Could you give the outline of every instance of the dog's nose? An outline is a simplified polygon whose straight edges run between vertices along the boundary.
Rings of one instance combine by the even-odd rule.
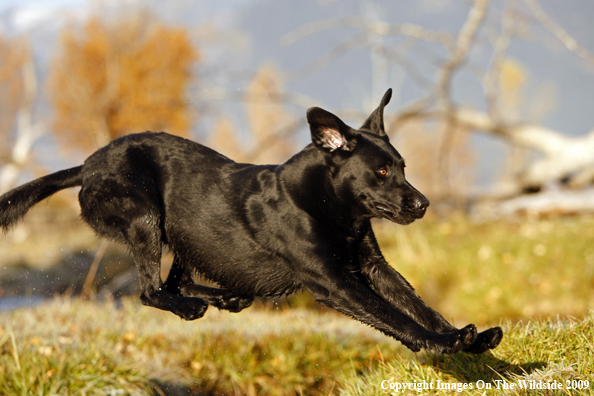
[[[418,197],[417,197],[414,204],[414,209],[422,216],[423,216],[426,210],[430,203],[430,202],[427,198],[422,195]]]

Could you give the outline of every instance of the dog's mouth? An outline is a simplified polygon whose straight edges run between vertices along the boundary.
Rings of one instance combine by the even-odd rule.
[[[407,225],[411,223],[415,220],[415,216],[408,217],[404,217],[393,209],[388,206],[384,204],[378,203],[374,203],[374,207],[379,216],[386,219],[399,224],[403,225]]]
[[[376,213],[380,218],[384,218],[391,221],[401,225],[407,225],[422,217],[423,217],[424,211],[423,214],[412,212],[414,211],[403,210],[399,208],[395,209],[388,205],[378,202],[374,202],[374,206]]]
[[[390,220],[397,218],[397,217],[391,209],[384,205],[377,203],[374,204],[374,205],[377,212],[383,217]]]

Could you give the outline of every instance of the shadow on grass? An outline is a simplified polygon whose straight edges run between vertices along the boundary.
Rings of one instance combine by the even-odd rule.
[[[504,379],[509,380],[510,374],[523,375],[532,373],[536,370],[544,368],[547,364],[538,361],[519,364],[513,364],[495,357],[489,352],[477,355],[462,353],[451,355],[427,355],[427,364],[432,365],[435,369],[448,374],[456,378],[459,382],[468,383],[475,383],[480,380],[486,383],[494,383],[494,380],[499,380]]]
[[[197,390],[187,386],[167,381],[165,382],[157,380],[152,380],[153,388],[153,392],[152,396],[208,396],[208,393],[201,392]]]

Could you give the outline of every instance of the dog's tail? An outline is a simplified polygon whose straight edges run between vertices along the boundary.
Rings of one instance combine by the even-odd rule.
[[[64,170],[39,178],[12,190],[0,196],[0,229],[7,230],[26,214],[32,206],[44,199],[61,190],[68,188],[82,185],[82,165],[77,167]]]

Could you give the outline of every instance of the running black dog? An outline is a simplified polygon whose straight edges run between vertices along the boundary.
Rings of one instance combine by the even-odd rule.
[[[413,351],[425,349],[446,353],[463,351],[480,353],[497,346],[502,338],[502,329],[495,327],[478,334],[474,324],[458,330],[424,303],[405,279],[386,262],[375,239],[370,218],[383,218],[404,225],[423,217],[430,202],[405,180],[403,159],[390,143],[384,129],[383,111],[391,96],[389,89],[380,104],[359,130],[352,129],[336,116],[320,108],[310,108],[307,113],[313,143],[282,165],[257,166],[237,163],[202,145],[163,133],[140,133],[119,138],[90,156],[83,165],[46,176],[19,187],[0,197],[0,227],[6,229],[22,217],[34,204],[65,188],[82,186],[79,196],[83,219],[100,235],[123,243],[131,250],[139,269],[143,304],[172,312],[186,320],[201,318],[209,305],[235,312],[248,307],[255,296],[269,297],[287,294],[304,288],[312,292],[318,301],[396,338]],[[160,263],[163,245],[168,245],[176,256],[166,283],[160,280]],[[192,278],[197,272],[225,289],[211,288],[195,284]]]

